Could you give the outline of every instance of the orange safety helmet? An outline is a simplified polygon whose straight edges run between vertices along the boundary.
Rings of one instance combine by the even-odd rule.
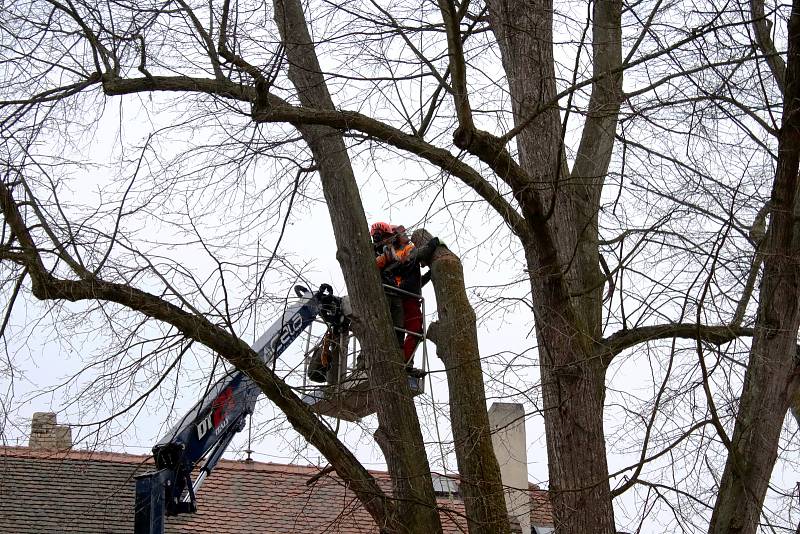
[[[376,222],[371,225],[370,230],[370,234],[374,239],[378,235],[382,235],[386,236],[390,235],[394,233],[392,226],[385,222]]]

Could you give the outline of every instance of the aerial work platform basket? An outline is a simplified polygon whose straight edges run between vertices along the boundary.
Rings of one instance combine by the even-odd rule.
[[[310,328],[307,337],[303,374],[302,399],[317,414],[349,421],[357,421],[376,412],[376,396],[379,392],[370,385],[367,372],[360,360],[360,350],[357,339],[348,332],[342,332],[337,342],[341,350],[339,357],[334,359],[334,366],[338,359],[338,365],[333,374],[333,380],[326,385],[315,386],[308,383],[308,369],[312,353],[311,342],[312,334]],[[395,331],[419,337],[423,355],[421,373],[407,374],[408,384],[412,397],[425,393],[424,377],[428,369],[428,357],[426,343],[425,304],[421,295],[410,293],[391,286],[384,286],[387,290],[404,297],[419,299],[422,316],[422,333],[416,333],[396,327]]]

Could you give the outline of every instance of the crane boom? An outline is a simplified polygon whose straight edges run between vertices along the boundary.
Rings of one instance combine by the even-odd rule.
[[[210,386],[201,398],[152,449],[157,470],[137,477],[136,488],[135,534],[163,534],[164,516],[196,512],[196,492],[210,474],[235,435],[244,428],[247,416],[252,413],[261,389],[244,373],[235,369]],[[319,316],[328,324],[336,328],[342,327],[346,320],[342,312],[342,299],[334,296],[330,285],[322,284],[316,293],[301,286],[294,286],[300,301],[286,308],[282,314],[252,346],[264,363],[270,366],[302,332]],[[190,476],[203,457],[205,462],[193,484]]]

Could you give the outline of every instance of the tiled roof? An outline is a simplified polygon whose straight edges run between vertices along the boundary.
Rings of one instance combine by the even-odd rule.
[[[82,451],[63,452],[34,450],[24,447],[0,447],[0,533],[34,533],[129,534],[133,532],[133,518],[135,475],[153,469],[150,457],[123,454]],[[197,513],[168,518],[166,532],[170,534],[187,533],[231,534],[256,532],[268,534],[312,534],[325,533],[348,534],[377,533],[377,528],[353,494],[334,476],[324,476],[310,486],[305,483],[320,470],[316,467],[222,460],[199,493]],[[439,499],[446,534],[466,532],[463,504],[457,499]],[[545,492],[532,487],[532,523],[537,524],[552,524],[550,507]],[[383,485],[389,485],[386,473],[372,472]]]
[[[531,525],[553,526],[553,515],[552,506],[548,496],[547,491],[539,489],[539,487],[530,483],[531,505]]]

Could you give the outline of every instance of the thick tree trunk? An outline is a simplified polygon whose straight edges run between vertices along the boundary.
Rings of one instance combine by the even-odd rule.
[[[492,444],[478,344],[475,314],[466,294],[462,265],[458,257],[445,246],[439,246],[434,253],[431,265],[432,283],[436,294],[438,318],[428,329],[428,338],[436,344],[438,356],[444,364],[448,381],[451,424],[457,461],[461,482],[460,491],[463,496],[470,534],[500,534],[510,532],[510,528],[499,467]],[[417,230],[411,238],[419,248],[433,238],[426,230]]]
[[[357,184],[341,133],[331,127],[306,125],[297,127],[310,147],[319,168],[324,194],[329,211],[338,249],[337,256],[342,269],[355,312],[354,327],[359,335],[369,374],[370,385],[376,392],[377,413],[379,424],[375,437],[384,453],[393,486],[396,508],[387,525],[380,525],[386,532],[408,532],[433,533],[442,531],[419,422],[408,384],[402,356],[397,345],[388,308],[372,252],[366,219]],[[301,3],[297,0],[274,0],[275,15],[289,62],[289,76],[297,91],[302,105],[323,109],[334,109],[305,21]]]
[[[782,128],[779,133],[779,151],[775,182],[772,190],[770,222],[763,248],[764,268],[759,295],[759,305],[749,363],[745,376],[743,391],[729,452],[709,530],[713,534],[751,534],[756,532],[763,502],[776,458],[779,436],[786,413],[798,389],[800,371],[797,360],[797,336],[800,323],[800,180],[798,176],[800,157],[800,37],[800,0],[794,0],[788,27],[789,44]]]
[[[536,310],[545,424],[550,481],[548,490],[554,513],[556,532],[575,534],[614,534],[615,530],[606,456],[603,423],[605,369],[600,359],[589,357],[593,340],[575,327],[578,322],[566,300],[566,293],[553,291],[548,282],[532,277],[533,302]],[[540,260],[528,250],[529,265],[537,265]]]
[[[621,63],[620,1],[595,2],[593,6],[593,69],[599,80],[593,85],[589,112],[572,176],[566,167],[559,112],[554,100],[556,93],[552,39],[552,0],[488,0],[490,19],[499,45],[511,95],[520,165],[530,177],[526,187],[511,184],[534,237],[522,239],[531,280],[540,357],[551,498],[558,533],[615,533],[614,518],[608,478],[603,421],[605,370],[601,362],[591,355],[601,336],[603,277],[599,268],[597,221],[600,195],[610,159],[621,96],[621,74],[614,69]],[[542,206],[532,206],[526,189],[536,189],[542,200]]]

